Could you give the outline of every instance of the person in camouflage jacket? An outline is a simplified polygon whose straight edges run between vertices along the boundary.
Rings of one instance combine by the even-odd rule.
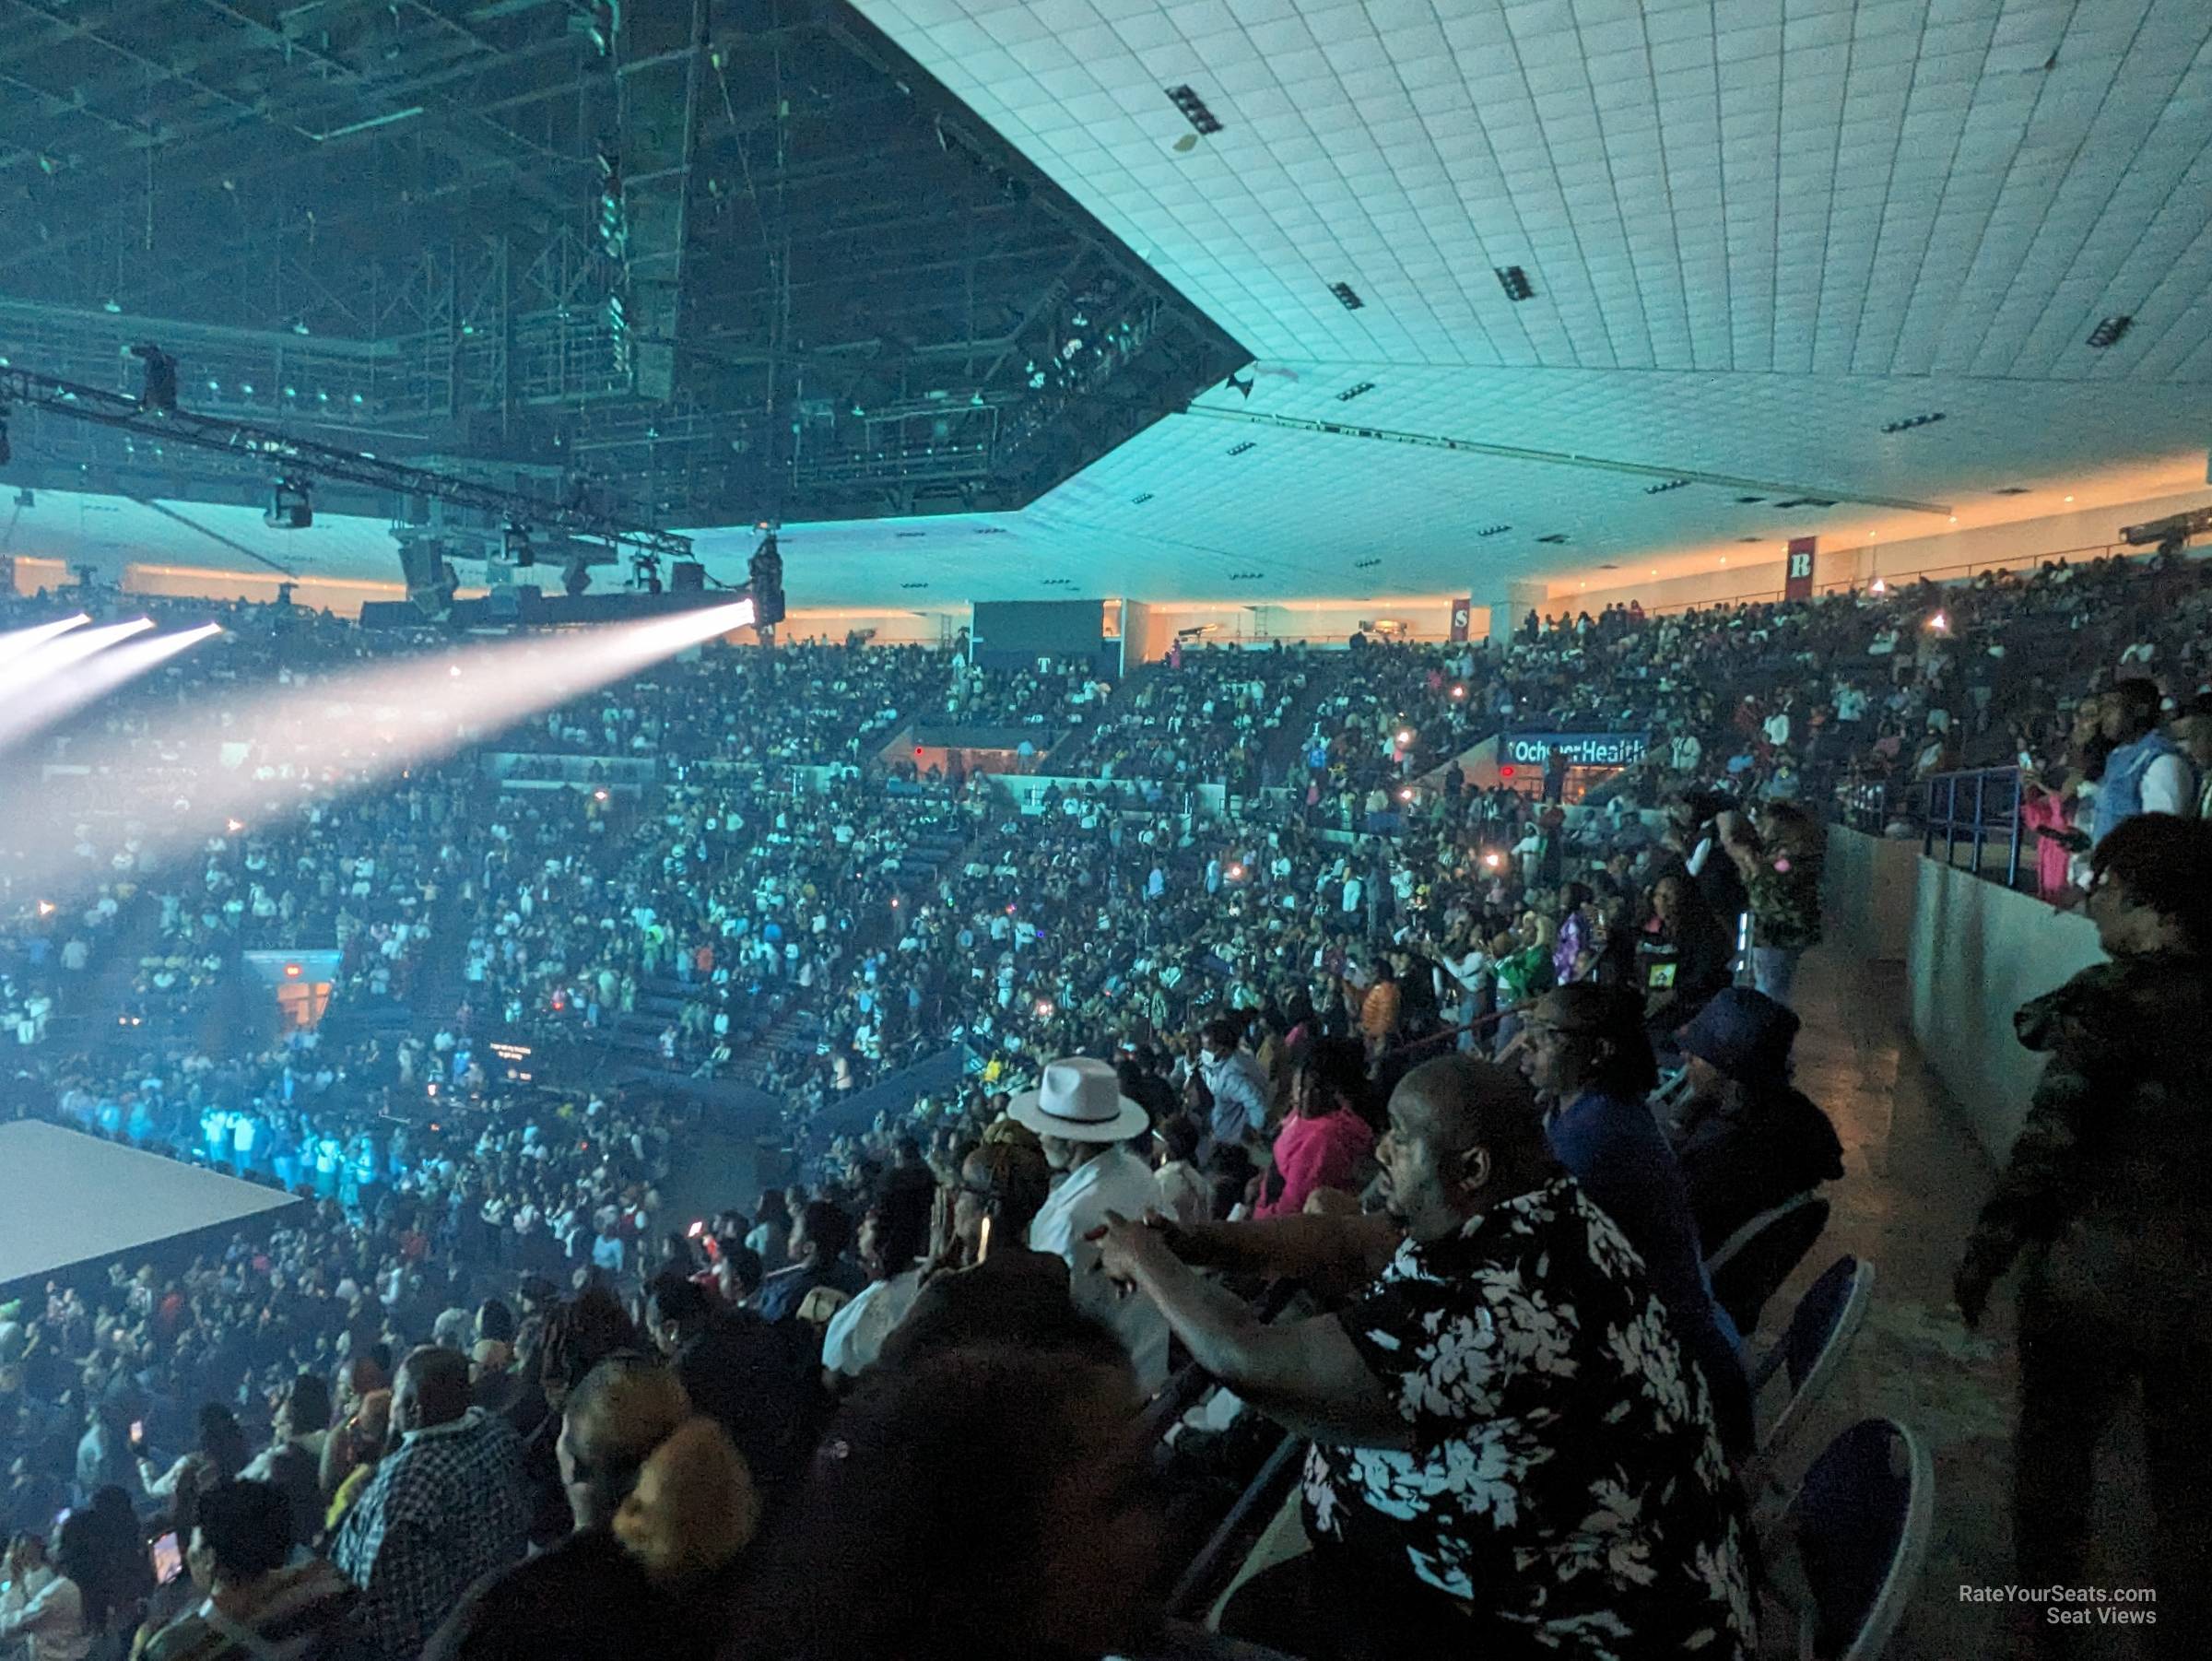
[[[2015,1443],[2014,1525],[2019,1584],[2041,1588],[2087,1585],[2098,1437],[2136,1382],[2144,1392],[2158,1602],[2157,1654],[2196,1653],[2212,1620],[2212,1423],[2194,1398],[2212,1368],[2212,825],[2148,814],[2118,826],[2094,853],[2088,910],[2109,959],[2023,1007],[2014,1018],[2021,1043],[2049,1056],[2018,1141],[1971,1236],[1954,1285],[1967,1324],[1978,1325],[1992,1287],[2018,1258],[2025,1260],[2019,1306],[2020,1411]],[[2039,1654],[2062,1654],[2069,1629],[2037,1620]]]

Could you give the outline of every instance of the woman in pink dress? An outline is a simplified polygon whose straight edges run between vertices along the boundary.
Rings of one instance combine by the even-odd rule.
[[[2024,835],[2034,842],[2038,896],[2054,905],[2064,903],[2068,890],[2069,849],[2066,840],[2070,829],[2069,795],[2063,787],[2065,776],[2062,769],[2048,769],[2041,779],[2022,776],[2019,815]]]
[[[1301,1213],[1312,1193],[1324,1188],[1357,1193],[1374,1144],[1374,1132],[1359,1109],[1368,1091],[1364,1050],[1356,1040],[1324,1039],[1317,1041],[1292,1074],[1289,1113],[1273,1146],[1274,1172],[1267,1179],[1253,1215],[1262,1218]]]

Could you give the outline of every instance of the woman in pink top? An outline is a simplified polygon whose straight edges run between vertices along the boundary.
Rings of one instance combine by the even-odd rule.
[[[1374,1132],[1357,1108],[1368,1090],[1363,1047],[1354,1040],[1321,1039],[1297,1066],[1290,1085],[1290,1112],[1274,1143],[1275,1169],[1253,1215],[1261,1218],[1301,1213],[1312,1193],[1324,1187],[1355,1193],[1374,1144]]]

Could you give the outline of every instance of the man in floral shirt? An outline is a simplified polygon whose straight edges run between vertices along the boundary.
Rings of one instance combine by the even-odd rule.
[[[1750,1653],[1753,1627],[1742,1500],[1721,1448],[1700,1375],[1688,1368],[1641,1264],[1618,1230],[1549,1157],[1535,1103],[1519,1078],[1471,1057],[1451,1055],[1411,1071],[1390,1100],[1391,1131],[1380,1147],[1389,1213],[1371,1218],[1295,1217],[1190,1229],[1115,1219],[1107,1229],[1102,1267],[1150,1294],[1198,1361],[1252,1404],[1312,1439],[1304,1488],[1313,1552],[1254,1579],[1230,1606],[1223,1630],[1322,1661],[1412,1654],[1570,1656],[1602,1661],[1689,1655],[1728,1661]],[[1374,1278],[1339,1313],[1263,1326],[1240,1302],[1185,1266],[1194,1262],[1312,1277],[1358,1270]]]

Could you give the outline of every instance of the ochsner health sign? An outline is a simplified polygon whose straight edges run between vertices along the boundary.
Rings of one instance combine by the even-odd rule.
[[[1649,749],[1647,733],[1538,733],[1508,734],[1500,743],[1500,760],[1512,765],[1542,768],[1557,754],[1570,766],[1624,766],[1641,760]]]

